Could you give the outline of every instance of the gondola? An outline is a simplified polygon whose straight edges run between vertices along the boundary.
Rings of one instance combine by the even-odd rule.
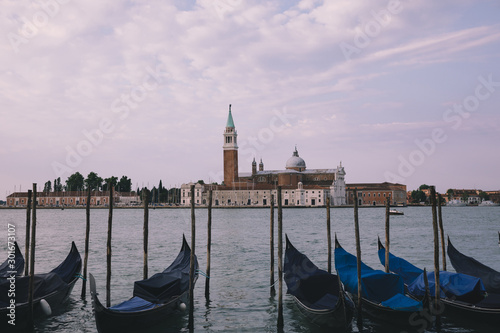
[[[461,320],[471,320],[493,324],[500,324],[500,299],[495,295],[488,295],[480,279],[469,275],[444,271],[440,271],[440,298],[444,308],[441,310],[443,315]],[[418,298],[423,297],[425,290],[423,271],[402,258],[389,254],[389,267],[391,271],[401,276],[405,282],[408,292],[412,295]],[[435,276],[434,272],[428,272],[427,275],[431,297],[435,296]],[[381,263],[385,266],[385,249],[379,240],[379,248],[378,255]]]
[[[95,280],[92,274],[89,274],[90,286],[97,329],[99,333],[116,332],[137,332],[142,331],[148,327],[156,325],[173,315],[182,313],[186,306],[189,294],[190,263],[191,250],[184,237],[182,247],[177,257],[169,267],[145,280],[136,281],[134,284],[133,297],[121,303],[108,308],[102,305],[98,297]],[[198,263],[195,256],[195,269],[198,270]],[[196,272],[193,283],[195,283],[198,276]]]
[[[361,262],[362,300],[362,310],[374,320],[408,327],[420,320],[425,320],[425,318],[420,319],[419,316],[424,307],[422,302],[405,295],[404,283],[401,277],[395,274],[386,273],[380,270],[375,270]],[[343,249],[337,239],[335,239],[335,265],[338,273],[347,291],[357,298],[358,290],[357,258]]]
[[[24,271],[24,267],[25,263],[24,258],[18,246],[17,242],[11,243],[9,242],[8,246],[9,252],[8,258],[0,266],[0,282],[3,278],[7,278],[13,276],[19,276],[23,275]]]
[[[34,279],[33,314],[34,318],[46,315],[50,315],[54,309],[58,307],[68,299],[81,271],[82,264],[81,257],[74,242],[72,242],[71,250],[63,262],[58,266],[48,273],[42,274],[35,274]],[[27,329],[28,319],[29,314],[28,307],[28,296],[29,276],[15,277],[15,296],[11,293],[13,280],[10,278],[2,279],[0,283],[0,319],[0,331],[10,331],[23,330]],[[12,309],[11,300],[14,296],[15,298],[15,310]]]
[[[284,279],[288,288],[287,293],[292,295],[299,311],[312,322],[317,325],[324,327],[340,329],[350,329],[354,310],[354,304],[350,298],[345,293],[337,276],[320,269],[315,265],[303,254],[295,248],[286,235],[286,245],[284,267]]]
[[[500,294],[500,272],[497,271],[481,263],[473,258],[460,253],[452,244],[448,236],[448,244],[447,251],[451,264],[458,273],[466,274],[480,278],[484,285],[487,293]]]

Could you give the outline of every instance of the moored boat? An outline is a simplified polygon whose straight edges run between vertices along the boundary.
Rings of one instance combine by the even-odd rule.
[[[440,291],[440,299],[444,307],[443,314],[448,317],[453,317],[459,320],[466,319],[484,322],[495,325],[500,324],[500,299],[495,295],[488,295],[480,278],[464,274],[445,271],[440,271],[439,287]],[[425,292],[424,275],[424,271],[402,258],[389,254],[389,267],[391,271],[401,276],[407,286],[408,292],[415,297],[422,298]],[[435,296],[435,276],[434,272],[428,272],[427,275],[431,297]],[[385,266],[385,249],[379,239],[379,250],[378,254],[381,264]]]
[[[459,273],[470,275],[480,278],[484,285],[487,293],[500,294],[500,272],[497,271],[485,265],[473,258],[465,255],[458,251],[453,245],[448,236],[447,254],[454,269]]]
[[[184,237],[182,247],[176,259],[162,272],[154,275],[147,279],[134,282],[133,297],[121,303],[108,308],[102,305],[98,297],[94,275],[89,274],[90,286],[97,329],[99,333],[116,332],[138,332],[162,322],[173,315],[180,315],[184,310],[189,297],[190,265],[191,250]],[[198,270],[198,263],[195,256],[195,269]],[[196,272],[193,283],[195,283],[198,276]]]
[[[71,250],[63,262],[47,274],[34,274],[33,318],[50,315],[54,309],[59,307],[66,302],[76,282],[81,271],[82,263],[81,257],[74,242],[72,242]],[[1,331],[11,331],[26,330],[29,321],[28,290],[30,276],[15,277],[15,309],[12,313],[11,301],[9,292],[12,280],[8,278],[0,280],[0,317],[3,318],[0,322]],[[13,318],[8,316],[14,312]]]
[[[395,274],[386,273],[380,270],[375,270],[361,262],[362,307],[362,310],[374,320],[401,326],[411,327],[416,321],[420,320],[427,321],[424,317],[418,319],[424,308],[424,303],[405,295],[404,283],[401,277]],[[357,297],[358,291],[357,258],[353,255],[344,250],[336,239],[335,242],[335,266],[340,277],[347,291],[353,295],[353,297]]]
[[[326,271],[320,269],[309,260],[307,256],[298,251],[286,236],[286,246],[284,266],[284,279],[287,285],[288,293],[292,295],[299,311],[312,322],[323,327],[342,329],[350,329],[354,310],[354,304],[344,291],[337,275],[331,274]]]

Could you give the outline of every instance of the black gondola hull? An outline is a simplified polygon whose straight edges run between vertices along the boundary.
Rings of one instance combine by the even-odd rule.
[[[323,327],[338,329],[349,329],[352,325],[352,320],[354,313],[354,307],[346,306],[345,311],[341,304],[334,309],[328,310],[319,310],[310,308],[294,296],[294,300],[297,308],[309,321],[316,325]],[[343,302],[352,302],[350,299],[344,298]]]
[[[162,322],[173,316],[182,314],[183,312],[180,308],[181,303],[187,304],[188,300],[188,293],[187,291],[181,295],[174,298],[169,302],[148,310],[133,312],[127,312],[115,311],[104,306],[100,302],[95,289],[95,282],[94,277],[90,274],[89,276],[91,284],[91,293],[97,329],[99,333],[116,332],[139,332],[147,328],[157,325]]]

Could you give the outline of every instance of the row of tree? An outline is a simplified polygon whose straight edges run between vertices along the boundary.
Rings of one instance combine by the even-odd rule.
[[[94,172],[90,172],[85,179],[80,172],[76,172],[69,176],[64,185],[61,182],[60,177],[54,180],[52,184],[50,180],[45,183],[43,192],[80,191],[107,191],[112,186],[117,192],[132,192],[132,180],[126,176],[122,176],[119,180],[115,175],[108,178],[103,178]],[[168,189],[164,187],[160,179],[158,187],[153,187],[150,191],[146,188],[141,189],[137,188],[136,192],[142,199],[143,191],[147,191],[148,195],[149,201],[154,204],[166,203],[175,204],[180,202],[180,188],[172,188]]]
[[[82,191],[86,190],[95,191],[107,191],[113,185],[117,191],[124,192],[131,192],[132,185],[131,180],[126,176],[122,176],[119,181],[117,176],[106,178],[99,177],[97,173],[91,171],[86,178],[79,172],[76,172],[69,176],[64,185],[62,185],[60,177],[54,180],[54,183],[47,181],[44,186],[44,192],[50,192],[53,190],[54,192],[67,191]]]

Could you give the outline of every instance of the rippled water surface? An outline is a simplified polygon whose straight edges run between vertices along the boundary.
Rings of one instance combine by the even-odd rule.
[[[269,209],[215,209],[213,213],[210,294],[210,303],[206,303],[204,294],[205,278],[200,276],[196,285],[194,319],[196,332],[277,332],[277,298],[269,296],[270,264],[270,213]],[[498,232],[500,228],[500,207],[443,207],[444,230],[459,250],[500,271]],[[143,266],[143,209],[114,209],[113,216],[111,304],[115,304],[130,298],[134,282],[142,278]],[[37,217],[36,271],[41,273],[51,270],[63,260],[70,249],[71,241],[75,242],[83,257],[85,230],[85,209],[38,209]],[[391,216],[391,252],[408,260],[417,266],[433,270],[433,242],[431,209],[427,207],[404,207],[405,216]],[[170,264],[179,252],[183,233],[190,243],[191,234],[190,209],[149,209],[149,275],[162,270]],[[318,208],[283,209],[283,229],[298,250],[304,252],[319,268],[327,268],[326,210]],[[37,332],[96,332],[89,292],[85,300],[80,299],[81,282],[78,282],[65,309],[37,323]],[[99,293],[104,301],[106,274],[106,246],[108,213],[107,209],[92,209],[91,214],[91,233],[88,271],[95,276]],[[377,235],[384,238],[385,208],[362,208],[359,212],[362,253],[363,262],[375,268],[382,268],[377,257]],[[332,229],[347,252],[355,253],[353,208],[332,209]],[[6,255],[7,223],[15,224],[18,243],[24,253],[25,223],[25,211],[1,209],[0,214],[0,262]],[[284,295],[284,332],[323,332],[299,315],[289,295]],[[202,271],[206,269],[207,210],[196,209],[196,252]],[[458,323],[444,318],[441,332],[498,332],[498,329],[467,321]],[[187,315],[173,319],[149,332],[187,332]],[[366,319],[364,332],[402,332],[401,328],[376,325]],[[419,332],[416,327],[406,331]],[[353,325],[354,333],[359,330]],[[450,262],[447,270],[452,270]],[[277,279],[277,261],[275,272]]]

